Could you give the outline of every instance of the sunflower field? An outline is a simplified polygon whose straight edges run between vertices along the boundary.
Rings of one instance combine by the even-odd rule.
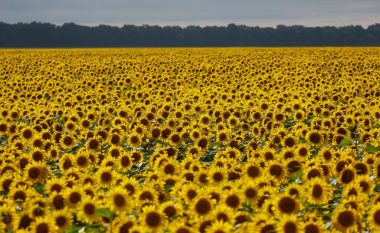
[[[380,48],[258,48],[158,49],[2,49],[0,53],[0,232],[69,233],[79,232],[140,233],[150,232],[175,233],[196,233],[258,232],[263,233],[380,232]]]

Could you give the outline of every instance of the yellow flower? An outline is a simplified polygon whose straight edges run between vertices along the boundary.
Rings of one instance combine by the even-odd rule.
[[[354,210],[349,207],[345,207],[341,206],[334,210],[332,219],[335,227],[339,230],[345,232],[360,232],[363,230],[362,227],[361,218],[359,214]]]
[[[95,199],[91,198],[88,196],[83,196],[83,197],[78,208],[79,212],[78,215],[79,219],[80,219],[86,222],[91,223],[95,222],[99,218],[96,214],[96,209],[99,208],[99,204]]]
[[[298,221],[296,216],[294,215],[282,215],[280,218],[280,219],[276,226],[276,232],[283,233],[296,233],[303,232],[303,223],[300,221]]]
[[[315,178],[308,182],[308,189],[307,193],[308,200],[311,204],[315,204],[320,205],[326,204],[331,200],[332,196],[332,188],[327,182],[322,179],[318,178]]]
[[[377,203],[377,204],[370,207],[368,219],[369,221],[369,225],[371,229],[374,232],[378,232],[376,231],[380,230],[380,203]]]
[[[165,226],[167,220],[165,215],[159,211],[158,212],[154,206],[146,206],[148,207],[144,207],[143,210],[141,217],[141,224],[145,225],[146,226],[153,231],[158,231],[156,230],[160,229]]]
[[[53,211],[52,214],[54,221],[55,224],[61,231],[66,229],[71,225],[72,221],[72,217],[69,210],[67,209],[63,209],[61,210]]]
[[[42,233],[40,232],[48,233],[52,233],[57,232],[58,228],[54,223],[54,219],[50,216],[46,217],[40,217],[36,218],[34,222],[31,225],[31,231],[29,232],[38,233]]]
[[[224,233],[231,232],[233,225],[230,223],[223,221],[214,221],[211,225],[207,227],[205,232],[208,233]]]
[[[116,187],[112,189],[111,189],[108,194],[108,199],[107,199],[109,204],[107,205],[111,207],[111,210],[115,211],[117,213],[121,213],[126,212],[130,209],[132,205],[131,206],[132,199],[128,196],[128,192],[124,189],[121,187]]]

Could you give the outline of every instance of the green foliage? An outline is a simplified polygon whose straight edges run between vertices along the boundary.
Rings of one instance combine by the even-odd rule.
[[[32,186],[36,192],[37,192],[42,195],[46,195],[45,191],[45,187],[44,185],[40,183],[35,183],[37,184],[33,184]]]
[[[286,119],[283,123],[283,124],[285,128],[289,128],[295,125],[296,123],[296,122],[293,118],[290,118]]]
[[[378,147],[372,145],[372,144],[367,143],[365,149],[366,152],[371,153],[375,153],[379,151],[380,151],[380,146],[376,146]]]
[[[4,147],[6,144],[7,146],[8,140],[7,136],[3,135],[0,135],[0,147]]]
[[[67,150],[61,150],[62,153],[75,154],[83,147],[84,147],[86,143],[83,141],[81,141],[79,142],[71,148]]]
[[[108,219],[112,219],[113,215],[113,214],[109,208],[97,208],[95,211],[95,215],[101,217],[107,218]]]
[[[343,141],[342,139],[338,147],[338,148],[342,149],[347,146],[352,145],[353,143],[352,139],[348,138],[344,138]]]

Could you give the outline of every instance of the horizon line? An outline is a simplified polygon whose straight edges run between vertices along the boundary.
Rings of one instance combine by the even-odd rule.
[[[335,25],[316,25],[310,26],[312,25],[292,24],[278,24],[274,26],[255,25],[251,25],[232,22],[225,24],[209,24],[205,25],[195,24],[182,25],[168,24],[152,24],[148,23],[136,24],[126,24],[128,23],[120,24],[113,24],[99,23],[89,24],[72,22],[56,23],[40,21],[20,22],[11,23],[2,21],[0,23],[9,24],[9,25],[24,24],[40,23],[41,24],[49,24],[57,26],[62,26],[66,24],[73,24],[84,27],[90,27],[90,28],[102,26],[114,27],[119,28],[123,28],[124,26],[149,27],[178,27],[182,28],[193,27],[198,27],[202,28],[211,27],[228,27],[229,25],[242,26],[256,28],[256,27],[261,28],[276,28],[280,26],[291,27],[298,27],[296,26],[308,28],[331,27],[339,28],[348,27],[355,27],[359,26],[364,29],[368,29],[368,27],[379,24],[378,22],[371,23],[366,26],[361,24],[357,24]]]

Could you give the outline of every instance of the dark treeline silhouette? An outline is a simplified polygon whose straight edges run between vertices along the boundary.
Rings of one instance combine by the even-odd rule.
[[[280,25],[275,28],[269,27],[252,27],[241,25],[230,24],[227,26],[208,26],[204,27],[194,26],[189,26],[184,28],[177,26],[153,26],[145,25],[141,26],[127,25],[120,27],[101,25],[93,27],[79,25],[72,23],[66,23],[60,26],[48,23],[41,23],[37,22],[10,24],[0,22],[0,47],[195,47],[228,46],[380,46],[380,24],[374,24],[366,28],[359,26],[351,26],[337,27],[327,26],[321,27],[287,26]]]

